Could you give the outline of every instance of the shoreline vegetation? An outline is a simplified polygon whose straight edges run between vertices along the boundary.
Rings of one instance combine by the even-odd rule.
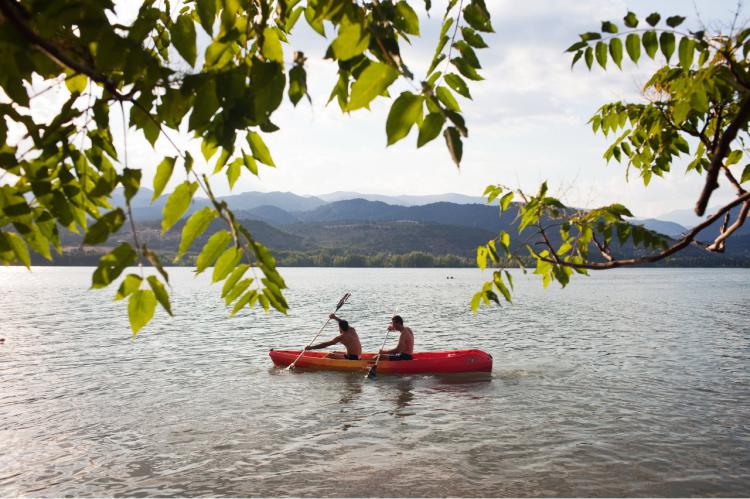
[[[277,267],[363,268],[468,268],[477,267],[475,258],[452,254],[436,255],[420,251],[415,251],[399,254],[384,252],[369,254],[325,249],[327,250],[305,252],[278,250],[275,253]],[[100,257],[110,248],[77,248],[65,249],[62,255],[56,255],[52,261],[32,257],[32,266],[98,266]],[[713,261],[702,258],[682,258],[664,260],[656,265],[643,265],[643,267],[696,268],[750,268],[750,261],[745,258],[725,258]],[[168,266],[179,267],[194,267],[197,255],[187,255],[173,263],[174,254],[163,254],[165,262],[170,262]],[[520,268],[516,262],[508,262],[507,268]],[[524,262],[531,267],[533,272],[533,262]]]

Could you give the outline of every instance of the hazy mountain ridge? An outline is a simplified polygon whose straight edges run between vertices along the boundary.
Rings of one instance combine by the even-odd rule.
[[[476,254],[476,247],[495,237],[501,229],[514,235],[518,227],[513,206],[501,215],[496,204],[458,204],[443,201],[421,205],[405,206],[358,198],[326,203],[323,199],[278,192],[274,193],[246,193],[223,198],[234,210],[239,220],[247,226],[258,240],[276,252],[310,255],[327,253],[371,256],[379,254],[403,255],[412,252],[420,252],[435,256],[456,255],[469,265]],[[186,217],[162,237],[160,231],[161,212],[168,196],[163,196],[153,204],[149,203],[153,192],[144,189],[131,201],[141,240],[170,259],[176,252]],[[740,234],[728,241],[726,255],[710,254],[693,245],[661,265],[710,266],[750,265],[750,234]],[[652,219],[631,221],[674,238],[688,229],[678,224]],[[223,227],[221,221],[216,221],[195,243],[185,259],[189,263],[211,234]],[[643,250],[627,244],[622,248],[615,244],[612,249],[618,257],[629,257],[642,254]],[[80,247],[81,237],[66,233],[63,244],[69,248]],[[130,233],[124,226],[119,235],[111,239],[112,245],[121,240],[130,241]],[[209,204],[205,198],[195,198],[188,214]],[[551,233],[552,244],[558,243],[559,235]],[[512,245],[515,251],[521,239],[515,238]],[[121,196],[114,203],[125,201]],[[301,206],[313,208],[297,210]]]

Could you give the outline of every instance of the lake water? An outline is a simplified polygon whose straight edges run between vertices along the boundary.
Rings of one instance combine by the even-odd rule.
[[[288,317],[249,310],[231,320],[219,298],[220,288],[184,269],[172,269],[174,319],[159,311],[154,321],[132,342],[124,302],[111,302],[115,289],[87,291],[92,268],[0,268],[0,365],[0,496],[169,496],[173,495],[304,496],[741,496],[750,495],[750,269],[634,269],[611,271],[577,279],[566,289],[543,289],[536,276],[517,274],[514,303],[471,315],[467,301],[486,275],[475,269],[284,269],[291,309]],[[365,350],[378,349],[395,306],[415,333],[417,351],[474,347],[490,352],[496,361],[491,377],[483,379],[424,376],[363,378],[362,374],[290,372],[273,368],[267,353],[270,348],[299,347],[310,341],[342,294],[348,290],[353,298],[339,313],[359,330]],[[321,338],[334,336],[330,325]]]

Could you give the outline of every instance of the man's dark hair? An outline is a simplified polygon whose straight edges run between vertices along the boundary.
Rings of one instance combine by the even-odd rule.
[[[403,320],[401,316],[397,315],[394,315],[392,319],[393,322],[398,324],[403,325]]]
[[[338,322],[340,329],[345,332],[348,331],[349,327],[348,321],[340,319],[339,318]]]

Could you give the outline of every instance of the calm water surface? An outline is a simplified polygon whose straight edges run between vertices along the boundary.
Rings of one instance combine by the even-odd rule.
[[[607,272],[576,280],[568,289],[543,289],[537,279],[516,274],[515,304],[471,315],[466,303],[484,277],[475,269],[285,269],[292,309],[288,317],[248,311],[230,320],[215,288],[186,269],[172,269],[174,319],[162,313],[131,342],[124,302],[111,302],[115,289],[87,291],[91,268],[0,269],[0,362],[0,496],[168,496],[172,495],[293,496],[741,496],[750,495],[750,270],[640,269]],[[388,318],[396,305],[415,333],[418,350],[478,347],[494,355],[495,365],[491,378],[380,377],[373,383],[359,374],[292,372],[274,369],[267,354],[269,348],[300,347],[312,338],[330,309],[347,290],[354,296],[341,312],[359,330],[364,348],[374,350],[381,344]]]

